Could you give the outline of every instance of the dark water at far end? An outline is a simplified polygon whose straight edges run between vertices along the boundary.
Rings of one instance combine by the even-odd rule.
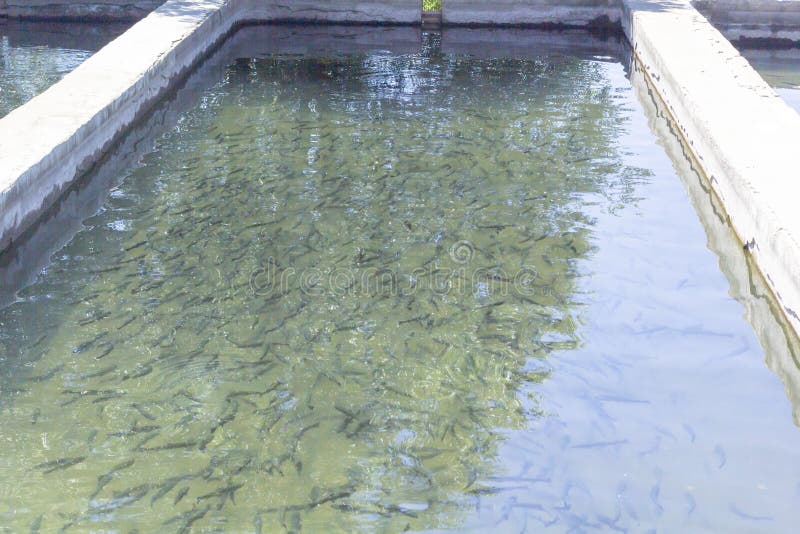
[[[103,207],[0,316],[0,530],[205,532],[590,531],[792,532],[800,492],[800,438],[781,382],[763,363],[765,355],[718,265],[680,179],[649,126],[625,71],[622,47],[581,34],[457,30],[420,39],[414,29],[257,27],[244,29],[218,51],[228,67],[111,193]]]

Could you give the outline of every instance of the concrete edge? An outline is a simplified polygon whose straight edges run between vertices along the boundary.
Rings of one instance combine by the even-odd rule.
[[[712,189],[721,200],[731,225],[763,275],[783,314],[796,333],[800,332],[800,213],[794,202],[800,183],[786,174],[800,168],[800,156],[795,141],[800,138],[800,115],[793,112],[715,28],[687,2],[680,0],[649,2],[638,0],[624,0],[623,29],[646,76],[663,101],[680,134],[700,165]]]
[[[445,0],[442,7],[442,21],[445,26],[473,26],[478,27],[499,26],[553,28],[571,28],[619,26],[621,13],[618,0],[562,0],[556,3],[549,0],[529,0],[522,2],[518,0],[496,0],[490,3],[483,0]]]
[[[720,199],[709,186],[700,164],[682,136],[680,131],[638,60],[634,57],[631,69],[631,81],[648,121],[649,126],[664,148],[685,188],[706,233],[708,248],[718,256],[720,268],[730,284],[730,295],[743,306],[745,318],[752,327],[766,355],[766,364],[782,381],[795,424],[800,424],[800,339],[785,318],[775,297],[752,258],[742,247],[742,243],[725,216],[725,209]]]
[[[0,17],[15,19],[46,21],[56,20],[60,21],[95,22],[134,22],[145,17],[160,4],[162,0],[132,0],[124,2],[66,2],[38,3],[31,5],[24,5],[17,3],[0,2]]]
[[[172,0],[132,27],[46,91],[0,120],[0,251],[4,249],[40,216],[70,183],[90,169],[111,146],[181,77],[186,75],[205,55],[234,29],[234,7],[230,0]]]

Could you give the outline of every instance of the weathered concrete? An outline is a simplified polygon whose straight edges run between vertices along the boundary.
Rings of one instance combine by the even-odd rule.
[[[753,41],[762,46],[774,46],[791,47],[800,46],[800,0],[695,0],[692,4],[731,41]]]
[[[620,21],[619,0],[566,0],[562,1],[542,0],[496,0],[489,2],[483,0],[446,0],[443,4],[443,24],[474,25],[543,25],[576,27],[589,26],[601,26],[614,24]]]
[[[0,15],[17,18],[54,19],[75,19],[83,21],[90,20],[114,20],[125,21],[141,19],[164,2],[164,0],[96,0],[82,1],[58,0],[0,0]]]
[[[734,23],[753,26],[781,26],[785,27],[800,26],[800,0],[694,0],[693,5],[713,23]]]
[[[186,72],[217,42],[229,32],[236,18],[232,3],[224,0],[174,0],[163,6],[105,47],[58,83],[23,106],[13,111],[0,121],[0,251],[24,231],[76,177],[87,171],[136,119],[158,99],[174,80]]]
[[[239,20],[264,21],[316,21],[354,23],[411,24],[419,23],[421,15],[421,0],[338,0],[334,1],[318,0],[238,0],[237,5]]]
[[[797,149],[797,141],[800,137],[800,116],[788,107],[723,36],[703,17],[686,2],[679,0],[652,2],[625,0],[623,23],[625,32],[654,87],[664,101],[680,132],[693,152],[730,217],[731,225],[747,247],[794,329],[800,333],[800,212],[796,204],[800,187],[800,153]]]
[[[561,53],[586,57],[599,56],[624,57],[626,48],[623,37],[618,34],[609,36],[601,34],[592,34],[582,30],[566,30],[555,33],[518,28],[488,28],[445,27],[442,31],[441,48],[446,53],[469,54],[474,57],[485,58],[496,57],[496,50],[501,49],[505,57],[524,58],[541,57],[542,51],[547,51],[554,54]]]

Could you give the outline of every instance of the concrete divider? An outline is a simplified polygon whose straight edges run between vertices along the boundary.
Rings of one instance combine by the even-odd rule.
[[[620,20],[619,0],[496,0],[489,2],[482,0],[444,0],[443,5],[443,24],[481,25],[540,25],[560,27],[605,26],[618,24]]]
[[[800,137],[800,117],[766,83],[726,39],[687,2],[680,0],[650,1],[624,0],[623,28],[646,74],[665,104],[687,145],[697,158],[713,189],[722,201],[732,226],[764,275],[783,312],[796,332],[800,332],[800,212],[796,206],[800,184],[800,152],[797,148]]]
[[[476,0],[446,0],[443,17],[446,24],[506,25],[545,24],[584,26],[619,21],[645,71],[729,214],[732,225],[760,269],[793,328],[800,333],[800,214],[795,205],[800,154],[795,147],[800,136],[800,116],[789,108],[712,25],[685,0],[569,0],[552,5],[544,0],[499,0],[490,4]],[[88,170],[174,82],[190,70],[211,48],[242,21],[303,20],[355,23],[418,24],[422,4],[416,0],[343,0],[334,4],[320,0],[169,0],[58,83],[0,121],[0,251],[20,235],[79,176]]]
[[[164,0],[91,0],[85,1],[63,0],[0,0],[0,15],[8,17],[42,19],[73,19],[83,21],[91,20],[104,21],[127,21],[141,19],[164,2]]]
[[[172,0],[105,47],[52,87],[0,120],[0,251],[29,227],[67,186],[91,167],[144,111],[155,102],[174,81],[189,70],[210,48],[230,31],[236,18],[231,2],[224,0]]]
[[[291,0],[238,0],[237,5],[238,20],[243,21],[318,21],[339,23],[419,24],[421,18],[422,0]]]
[[[765,46],[795,47],[800,45],[800,0],[694,0],[693,5],[717,28],[730,40],[739,41],[753,41],[757,44]]]

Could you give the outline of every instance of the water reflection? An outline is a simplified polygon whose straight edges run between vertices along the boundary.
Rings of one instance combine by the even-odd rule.
[[[127,29],[127,24],[113,23],[102,24],[58,23],[7,21],[0,19],[0,118],[43,91],[79,65],[93,53]]]

